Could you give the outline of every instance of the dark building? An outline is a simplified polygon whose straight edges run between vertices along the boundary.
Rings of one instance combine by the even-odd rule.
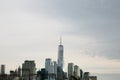
[[[89,76],[89,80],[97,80],[97,76]]]
[[[0,76],[0,80],[8,80],[8,75],[6,74],[1,74]]]
[[[18,78],[18,72],[15,70],[16,71],[12,70],[10,71],[9,80],[14,80],[17,76]]]
[[[63,70],[62,71],[61,67],[57,67],[57,80],[64,80],[65,78],[65,76]]]
[[[42,70],[37,72],[37,76],[39,77],[39,80],[43,80],[48,79],[48,71],[44,70],[46,69],[44,68],[42,69],[40,69]]]
[[[90,73],[89,72],[85,72],[83,78],[83,80],[89,80],[89,77]]]
[[[83,71],[84,70],[80,69],[80,80],[84,79],[83,78]]]

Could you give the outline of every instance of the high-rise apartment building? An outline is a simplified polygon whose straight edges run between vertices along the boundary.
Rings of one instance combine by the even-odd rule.
[[[28,61],[27,59],[22,65],[22,76],[24,79],[25,80],[35,80],[36,69],[36,65],[34,61],[32,60]]]
[[[60,40],[60,45],[58,47],[58,67],[60,67],[63,71],[63,66],[64,60],[62,59],[64,59],[63,55],[64,57],[63,52],[64,54],[64,46],[63,48],[61,37]]]

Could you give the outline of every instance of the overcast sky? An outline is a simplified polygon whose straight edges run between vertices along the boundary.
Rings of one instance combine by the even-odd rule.
[[[45,58],[49,57],[56,61],[57,57],[57,52],[58,48],[57,47],[59,43],[59,38],[62,34],[63,42],[63,43],[65,50],[64,54],[65,56],[65,66],[66,68],[68,62],[72,62],[79,65],[82,69],[90,71],[94,73],[112,73],[112,72],[116,73],[120,73],[120,35],[120,1],[118,0],[63,0],[11,0],[0,0],[0,55],[1,53],[0,59],[0,63],[2,64],[6,64],[9,69],[13,69],[17,67],[23,63],[25,59],[31,59],[35,60],[37,64],[37,68],[40,68],[44,66],[44,62]],[[91,61],[92,63],[89,62]]]

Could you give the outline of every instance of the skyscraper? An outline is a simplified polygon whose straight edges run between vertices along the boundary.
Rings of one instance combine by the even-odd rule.
[[[45,69],[48,73],[48,80],[55,80],[57,76],[57,65],[56,61],[52,61],[52,59],[48,58],[46,58],[45,65]]]
[[[48,70],[48,73],[54,73],[54,66],[52,60],[49,58],[47,58],[45,62],[45,68],[47,72]]]
[[[69,80],[71,80],[71,76],[75,75],[74,74],[74,64],[72,63],[68,63],[68,76]]]
[[[5,65],[2,64],[1,67],[1,74],[5,74]]]
[[[63,48],[61,37],[60,39],[60,45],[58,47],[58,67],[60,67],[63,71],[63,62],[64,62],[63,58],[64,46]]]
[[[35,79],[36,69],[36,65],[34,61],[32,60],[28,61],[30,60],[26,60],[22,65],[22,76],[24,80],[34,80]]]

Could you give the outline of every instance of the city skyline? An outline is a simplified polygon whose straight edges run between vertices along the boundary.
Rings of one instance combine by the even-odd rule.
[[[75,64],[80,66],[83,70],[88,71],[94,74],[95,73],[102,74],[102,75],[106,74],[107,76],[113,74],[113,76],[116,74],[120,74],[120,48],[119,50],[120,44],[120,30],[120,26],[119,28],[120,22],[120,4],[119,6],[120,1],[116,0],[95,0],[97,1],[92,0],[88,0],[70,1],[72,0],[67,1],[61,0],[61,1],[39,0],[4,0],[6,1],[0,0],[0,56],[0,63],[6,65],[8,70],[16,68],[25,60],[35,60],[37,65],[36,64],[37,68],[41,68],[44,67],[45,58],[52,58],[52,60],[57,61],[57,55],[58,49],[57,47],[59,43],[59,36],[62,35],[63,40],[62,44],[64,44],[64,55],[65,71],[67,67],[66,64],[70,62],[74,62]],[[103,80],[111,80],[115,77],[111,77],[111,79],[108,79],[110,77],[106,77],[104,76]],[[115,75],[117,76],[116,80],[119,80],[119,76]],[[100,78],[102,78],[101,75]]]

